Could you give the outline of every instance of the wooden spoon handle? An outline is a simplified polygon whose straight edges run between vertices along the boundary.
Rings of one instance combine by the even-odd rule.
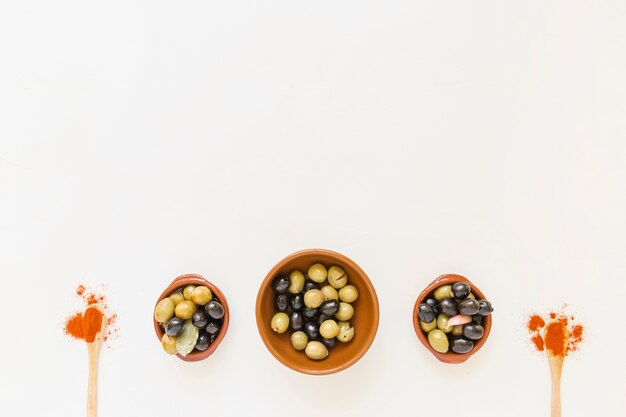
[[[97,381],[98,367],[99,347],[99,345],[92,345],[88,346],[89,358],[88,392],[87,403],[87,417],[97,417]]]
[[[551,393],[551,417],[561,417],[561,376],[563,363],[563,359],[558,357],[549,357],[552,378],[551,379],[552,388]]]

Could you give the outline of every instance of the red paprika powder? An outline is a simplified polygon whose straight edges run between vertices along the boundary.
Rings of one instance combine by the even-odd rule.
[[[65,326],[65,330],[66,334],[78,339],[83,339],[83,330],[82,326],[83,316],[81,312],[79,312],[69,318],[66,322]]]
[[[96,336],[101,331],[103,314],[96,308],[87,308],[84,313],[77,313],[69,318],[66,324],[65,329],[66,333],[78,339],[82,339],[89,343],[94,341]]]
[[[534,314],[529,317],[528,324],[527,324],[529,331],[534,332],[538,331],[544,327],[545,325],[545,321],[539,315],[535,314]]]
[[[544,350],[544,342],[542,337],[540,334],[536,334],[531,337],[531,343],[532,341],[538,351],[540,351],[540,352]]]
[[[550,321],[547,325],[544,332],[544,342],[547,350],[554,355],[560,357],[565,357],[567,350],[567,338],[570,336],[567,328],[568,322],[567,317],[560,317],[559,319]]]
[[[88,308],[82,312],[77,312],[66,319],[64,330],[66,334],[74,338],[84,340],[87,342],[93,342],[97,333],[101,330],[103,314],[98,308]],[[86,306],[97,304],[101,307],[104,312],[107,326],[103,338],[105,341],[113,337],[117,336],[118,330],[115,325],[117,320],[117,315],[110,312],[107,300],[105,296],[88,290],[85,286],[81,284],[76,288],[76,295],[81,298]]]
[[[531,336],[530,339],[536,349],[541,352],[546,349],[552,354],[559,357],[565,357],[570,352],[578,350],[579,345],[583,340],[584,326],[580,324],[572,324],[573,316],[568,317],[564,312],[550,312],[548,316],[549,318],[547,325],[545,320],[538,314],[532,314],[528,319],[526,326]]]

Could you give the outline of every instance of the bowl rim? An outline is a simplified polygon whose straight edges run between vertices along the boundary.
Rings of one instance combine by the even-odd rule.
[[[434,350],[428,342],[427,335],[421,330],[417,313],[419,305],[437,287],[455,282],[465,282],[469,284],[477,299],[486,299],[483,292],[464,276],[456,274],[443,274],[438,277],[429,284],[419,295],[416,300],[413,311],[412,319],[414,328],[417,336],[420,341],[436,358],[442,362],[452,364],[458,364],[463,363],[482,348],[489,336],[492,325],[492,315],[485,316],[483,325],[484,329],[484,336],[478,341],[470,352],[464,354],[450,353],[441,353]]]
[[[378,297],[375,289],[369,277],[354,261],[342,254],[331,250],[318,248],[312,248],[297,251],[287,256],[275,264],[266,275],[259,287],[257,294],[255,310],[257,327],[260,337],[267,349],[280,363],[293,370],[304,374],[313,375],[328,375],[342,371],[350,367],[360,360],[367,352],[371,346],[377,334],[379,323],[379,317],[380,311]],[[297,258],[308,254],[318,255],[321,254],[337,258],[339,263],[347,264],[356,271],[363,277],[363,282],[367,290],[372,294],[373,304],[373,311],[372,318],[373,330],[368,333],[366,338],[355,354],[347,361],[339,365],[332,368],[321,370],[312,370],[304,368],[285,360],[273,347],[269,342],[262,329],[264,325],[262,318],[262,302],[261,295],[264,287],[270,286],[272,281],[279,269],[289,262]]]
[[[155,304],[155,308],[160,301],[170,295],[175,290],[186,285],[193,284],[207,286],[218,299],[224,308],[224,316],[222,326],[217,337],[205,351],[193,351],[186,356],[174,354],[180,359],[186,362],[194,362],[206,359],[215,351],[224,338],[229,326],[230,316],[228,303],[225,296],[217,286],[207,280],[199,274],[183,274],[174,279],[165,289],[158,298]],[[163,336],[164,332],[160,325],[154,318],[154,312],[152,315],[153,324],[157,338],[160,342]]]

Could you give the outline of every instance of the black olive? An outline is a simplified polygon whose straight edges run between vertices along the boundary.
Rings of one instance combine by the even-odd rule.
[[[440,303],[433,297],[427,297],[424,301],[425,304],[429,305],[432,309],[436,317],[437,316],[441,313]]]
[[[312,319],[316,317],[319,313],[319,311],[320,310],[307,307],[306,307],[303,312],[304,317],[307,319]]]
[[[165,327],[166,333],[170,336],[175,337],[179,336],[182,332],[183,330],[184,322],[181,318],[174,317],[168,321]]]
[[[272,283],[272,289],[273,289],[275,293],[280,294],[287,292],[287,291],[290,286],[290,278],[287,276],[279,276],[274,279]]]
[[[205,305],[205,310],[210,317],[215,320],[220,319],[224,316],[225,312],[224,308],[219,301],[215,300],[211,300],[210,302]]]
[[[476,340],[481,339],[484,333],[484,330],[482,326],[477,324],[470,323],[463,326],[463,336],[464,336],[469,339],[474,340]]]
[[[304,324],[303,330],[304,332],[310,340],[316,340],[319,336],[319,326],[316,322],[310,321],[309,321]]]
[[[302,330],[307,336],[309,340],[317,340],[322,337],[319,333],[319,323],[318,325],[316,321],[306,321],[303,326]]]
[[[289,301],[290,306],[293,311],[301,311],[304,307],[304,305],[303,294],[295,294],[290,297],[290,303]]]
[[[289,306],[289,295],[285,293],[283,294],[277,294],[275,297],[274,303],[275,309],[279,312],[286,312]]]
[[[454,352],[460,354],[468,353],[472,350],[474,345],[472,341],[462,338],[456,338],[451,340],[450,345],[450,349]]]
[[[205,329],[208,334],[211,335],[215,335],[219,333],[220,327],[219,323],[215,322],[209,322]]]
[[[195,345],[195,349],[202,351],[206,350],[209,346],[211,342],[211,337],[205,333],[200,333],[197,340]]]
[[[302,293],[306,293],[308,291],[312,289],[318,289],[320,288],[319,284],[314,281],[307,279],[305,282]]]
[[[321,337],[320,340],[320,342],[326,346],[327,348],[331,348],[335,346],[337,342],[337,339],[335,338],[325,338]]]
[[[470,287],[467,283],[463,282],[457,282],[452,285],[452,291],[453,297],[457,300],[463,300],[468,297],[471,291]]]
[[[304,320],[303,313],[298,311],[293,311],[290,316],[290,326],[292,330],[297,331],[301,330],[302,329]]]
[[[333,316],[338,312],[340,304],[338,300],[330,300],[323,302],[319,309],[320,309],[321,313],[327,316]]]
[[[418,306],[418,316],[420,320],[426,323],[429,323],[435,320],[435,314],[431,306],[425,303],[423,303]]]
[[[325,314],[320,314],[316,320],[318,324],[319,325],[320,325],[325,321],[329,319],[330,318],[324,315]]]
[[[482,316],[478,314],[473,316],[472,317],[472,321],[474,324],[483,325],[483,316]]]
[[[198,309],[194,314],[192,317],[192,323],[195,327],[202,328],[203,328],[208,324],[209,318],[206,312],[202,309]]]
[[[457,315],[458,313],[458,306],[456,302],[452,299],[450,298],[445,298],[440,301],[441,310],[443,313],[451,317]]]
[[[482,300],[478,302],[479,304],[479,309],[478,314],[482,315],[480,316],[485,316],[489,315],[493,312],[493,308],[490,302],[486,300]]]
[[[473,299],[467,299],[465,300],[460,302],[458,306],[460,313],[464,314],[465,315],[472,316],[478,313],[479,309],[479,302]]]

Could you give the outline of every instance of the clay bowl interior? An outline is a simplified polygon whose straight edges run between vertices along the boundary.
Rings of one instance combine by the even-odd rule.
[[[444,353],[440,353],[434,350],[430,345],[427,339],[427,334],[421,330],[417,314],[419,305],[424,301],[424,299],[438,287],[457,282],[465,282],[469,284],[474,295],[478,300],[487,299],[482,292],[472,283],[466,278],[460,275],[452,274],[447,274],[439,277],[432,282],[421,292],[416,301],[413,312],[413,325],[418,338],[421,342],[436,358],[445,363],[454,364],[458,364],[464,362],[482,348],[489,336],[492,324],[492,315],[485,316],[483,321],[484,333],[483,337],[475,343],[474,348],[469,352],[465,354],[457,354],[452,352]]]
[[[340,254],[332,251],[320,249],[310,249],[294,253],[282,260],[271,269],[260,286],[256,303],[256,318],[258,330],[265,345],[272,355],[287,367],[306,374],[317,375],[331,374],[346,369],[358,361],[367,351],[375,338],[379,321],[379,306],[377,296],[374,288],[364,271],[355,262]],[[299,270],[306,275],[309,266],[317,262],[321,263],[327,268],[337,265],[343,268],[348,276],[348,283],[354,285],[359,290],[359,297],[353,304],[355,311],[354,315],[350,322],[355,329],[355,335],[351,342],[345,343],[338,342],[335,347],[329,349],[329,356],[323,360],[315,361],[308,358],[303,351],[296,351],[291,345],[290,336],[294,331],[288,330],[283,334],[278,334],[272,331],[270,327],[271,320],[276,311],[274,307],[274,295],[271,285],[272,280],[279,275],[288,275],[294,270]]]
[[[200,285],[208,287],[216,298],[220,301],[224,308],[224,313],[223,324],[217,337],[209,346],[206,351],[193,351],[185,357],[176,354],[177,357],[186,362],[193,362],[205,359],[215,351],[223,339],[227,331],[229,323],[229,310],[227,301],[223,293],[214,285],[199,275],[195,274],[186,274],[178,277],[166,288],[156,301],[155,306],[160,301],[177,290],[183,288],[188,285]],[[161,341],[164,331],[157,321],[153,318],[153,324],[159,342]]]

